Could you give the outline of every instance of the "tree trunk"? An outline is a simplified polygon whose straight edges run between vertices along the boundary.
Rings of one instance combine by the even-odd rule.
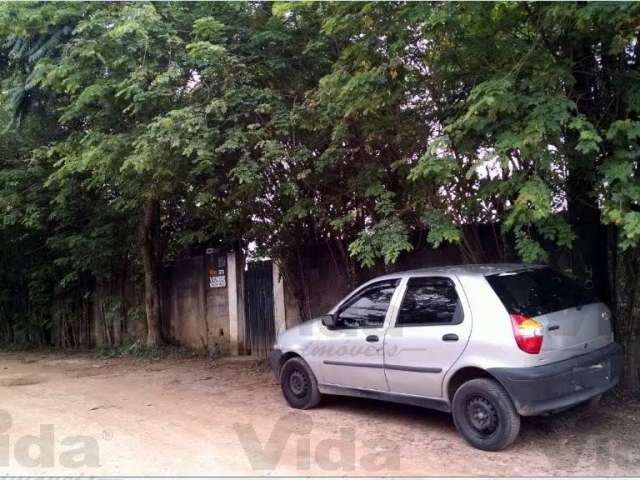
[[[623,386],[633,394],[640,394],[640,246],[623,252],[616,249],[611,252],[615,257],[615,261],[613,281],[615,302],[614,306],[615,320],[614,327],[616,338],[623,346],[625,351],[625,358]]]
[[[358,284],[358,275],[356,270],[356,266],[354,262],[350,256],[348,252],[348,248],[342,240],[337,238],[335,242],[337,249],[340,254],[344,267],[346,281],[347,285],[347,289],[350,291],[355,288]]]
[[[600,209],[594,192],[598,191],[598,181],[597,168],[599,164],[599,156],[595,154],[583,154],[576,149],[579,142],[579,134],[573,130],[565,131],[566,145],[565,155],[568,161],[568,173],[566,189],[568,220],[577,236],[571,252],[571,267],[574,274],[579,278],[592,281],[597,294],[607,302],[614,303],[607,279],[607,235],[605,230],[601,228]],[[598,54],[591,43],[580,43],[574,45],[570,43],[563,55],[573,62],[573,75],[575,82],[567,91],[568,97],[575,102],[578,112],[596,125],[602,123],[602,98],[598,91],[597,79],[591,72],[598,72]],[[579,3],[580,9],[586,5]]]
[[[160,328],[160,226],[160,203],[156,200],[147,200],[144,206],[144,215],[143,222],[140,228],[141,245],[144,269],[145,289],[145,303],[147,326],[147,337],[146,342],[147,346],[156,346],[162,343]]]
[[[296,260],[298,275],[298,279],[296,283],[298,284],[297,295],[301,317],[302,320],[305,321],[311,318],[310,295],[301,252],[298,245],[295,249],[296,253]]]

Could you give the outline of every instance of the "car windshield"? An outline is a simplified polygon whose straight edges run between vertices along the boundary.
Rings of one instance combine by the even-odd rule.
[[[550,268],[535,268],[524,270],[490,275],[485,277],[509,312],[533,317],[570,308],[580,308],[584,305],[599,301],[593,292],[585,288],[577,282]]]

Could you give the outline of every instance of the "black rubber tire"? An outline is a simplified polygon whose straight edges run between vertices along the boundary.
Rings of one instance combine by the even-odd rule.
[[[453,419],[457,430],[469,444],[479,449],[487,451],[498,451],[504,449],[513,443],[517,437],[520,429],[520,418],[508,394],[500,384],[492,379],[478,378],[466,382],[458,388],[454,395],[452,406]],[[470,410],[474,410],[474,406],[480,406],[480,413],[486,416],[479,420],[471,418]],[[474,426],[474,422],[487,422],[489,425],[481,429]],[[486,413],[490,414],[487,421]]]
[[[293,357],[285,362],[280,371],[280,382],[283,394],[285,398],[291,407],[299,409],[309,409],[317,406],[321,399],[321,396],[315,376],[305,361],[299,357]]]

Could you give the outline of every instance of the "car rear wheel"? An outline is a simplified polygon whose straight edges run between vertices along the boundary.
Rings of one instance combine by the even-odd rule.
[[[280,377],[281,387],[285,398],[291,407],[301,409],[307,409],[315,407],[320,401],[321,397],[315,376],[304,360],[298,357],[294,357],[286,361],[281,370]]]
[[[491,379],[483,378],[478,378],[466,382],[455,392],[452,405],[453,420],[458,431],[468,443],[477,448],[488,451],[496,451],[504,449],[514,442],[519,432],[520,426],[520,418],[507,393],[500,384]]]

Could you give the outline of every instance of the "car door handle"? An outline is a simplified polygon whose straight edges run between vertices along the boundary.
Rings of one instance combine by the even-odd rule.
[[[377,342],[379,341],[379,337],[376,335],[370,335],[366,337],[366,341],[369,342]]]
[[[458,341],[459,339],[458,335],[456,334],[451,333],[443,335],[442,340],[445,341]]]

